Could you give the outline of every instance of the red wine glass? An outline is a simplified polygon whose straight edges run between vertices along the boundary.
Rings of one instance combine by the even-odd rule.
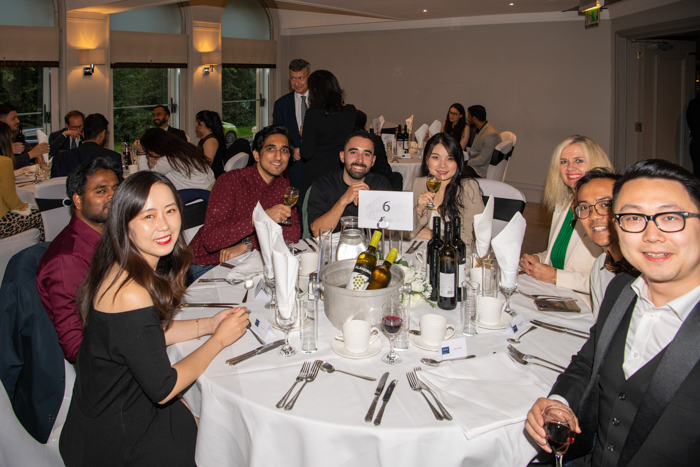
[[[392,365],[397,364],[403,361],[402,357],[401,357],[395,353],[394,344],[394,340],[400,330],[403,323],[402,319],[398,316],[389,315],[382,317],[382,324],[383,330],[387,333],[390,343],[390,351],[380,359],[385,363]]]

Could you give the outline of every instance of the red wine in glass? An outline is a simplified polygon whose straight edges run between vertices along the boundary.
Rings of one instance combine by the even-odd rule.
[[[402,323],[402,319],[397,316],[389,316],[382,317],[382,324],[383,328],[387,333],[392,334],[396,334],[400,330]]]
[[[574,440],[573,434],[569,426],[555,422],[547,422],[545,425],[546,440],[551,449],[556,453],[562,454],[566,453],[570,445]]]
[[[382,362],[389,364],[399,364],[403,359],[398,355],[397,355],[394,349],[394,340],[402,325],[402,320],[399,316],[387,315],[382,318],[382,326],[384,330],[388,335],[390,342],[390,352],[382,357]]]

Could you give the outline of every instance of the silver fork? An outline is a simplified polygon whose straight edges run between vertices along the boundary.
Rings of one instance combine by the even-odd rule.
[[[513,354],[522,359],[526,360],[530,359],[534,359],[548,364],[561,369],[562,370],[566,370],[566,368],[562,366],[552,362],[539,357],[533,355],[525,354],[509,344],[508,347],[508,351]]]
[[[509,358],[511,358],[514,362],[519,363],[523,365],[536,365],[559,373],[563,373],[563,371],[544,365],[534,362],[529,362],[511,353],[508,353]]]
[[[305,379],[304,383],[300,389],[290,401],[284,407],[287,411],[291,410],[294,406],[300,394],[306,385],[308,383],[314,381],[318,373],[320,365],[317,360],[313,365]]]
[[[434,391],[431,388],[421,381],[417,374],[417,371],[421,371],[422,367],[419,366],[414,368],[414,371],[416,375],[416,379],[422,389],[428,391],[432,395],[435,400],[438,407],[441,411],[444,418],[451,421],[453,419],[452,417],[443,405],[442,405]]]
[[[295,381],[289,390],[284,396],[276,405],[277,408],[282,408],[291,394],[296,385],[307,377],[311,364],[312,363],[307,361],[303,363],[302,369],[300,371]]]
[[[436,419],[440,421],[444,420],[444,418],[440,412],[436,409],[424,393],[420,385],[417,380],[417,375],[413,372],[407,372],[406,375],[410,386],[412,390],[417,391],[422,395],[428,404]]]

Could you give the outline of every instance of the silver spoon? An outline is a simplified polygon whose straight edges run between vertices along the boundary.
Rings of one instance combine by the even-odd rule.
[[[517,344],[521,343],[520,339],[528,333],[537,329],[537,326],[532,325],[525,333],[524,333],[517,339],[509,338],[506,340],[510,343]]]
[[[421,335],[421,331],[419,330],[409,330],[408,332],[414,335],[419,336]]]
[[[242,303],[246,303],[247,302],[248,296],[250,289],[252,289],[254,285],[254,281],[251,279],[247,279],[245,282],[244,286],[246,290],[246,292],[242,301]]]
[[[475,357],[475,355],[467,355],[469,356],[450,359],[447,359],[440,361],[428,358],[421,358],[421,362],[427,365],[436,367],[438,366],[443,362],[459,360],[470,359]]]
[[[317,360],[317,362],[320,362],[320,369],[327,373],[332,373],[336,371],[370,381],[376,381],[376,378],[364,376],[359,375],[340,370],[335,369],[333,365],[327,362],[322,362],[324,361]]]

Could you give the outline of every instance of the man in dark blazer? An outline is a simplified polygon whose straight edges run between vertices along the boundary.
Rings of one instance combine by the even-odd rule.
[[[608,287],[597,322],[591,329],[591,336],[563,374],[558,378],[547,399],[539,398],[527,415],[526,430],[545,451],[551,452],[545,441],[543,410],[552,404],[567,404],[577,416],[573,424],[574,431],[580,434],[571,449],[586,455],[582,464],[597,466],[625,466],[696,465],[700,456],[700,338],[700,181],[685,169],[664,160],[652,159],[633,163],[614,186],[613,205],[615,224],[623,256],[643,274],[637,280],[624,273],[615,277]]]
[[[293,149],[289,167],[289,176],[291,185],[301,190],[304,167],[304,163],[300,155],[301,137],[304,117],[309,105],[308,79],[310,72],[310,63],[302,59],[293,59],[289,65],[289,74],[292,91],[281,97],[275,102],[273,112],[273,123],[285,126],[289,133],[289,141]]]
[[[91,114],[86,117],[84,121],[83,130],[84,140],[82,144],[76,148],[60,152],[53,159],[51,170],[51,177],[57,177],[66,176],[82,163],[87,162],[98,157],[105,157],[114,161],[119,171],[118,175],[121,176],[122,161],[120,153],[104,148],[105,144],[109,138],[108,121],[102,114]]]
[[[169,125],[169,119],[171,114],[169,109],[165,106],[156,106],[153,110],[152,117],[154,126],[162,129],[185,141],[187,141],[186,133],[182,130],[173,127]]]
[[[64,120],[66,126],[60,130],[54,132],[49,136],[50,156],[53,157],[61,151],[76,148],[82,143],[82,135],[85,116],[82,112],[76,110],[72,110],[65,115]]]

